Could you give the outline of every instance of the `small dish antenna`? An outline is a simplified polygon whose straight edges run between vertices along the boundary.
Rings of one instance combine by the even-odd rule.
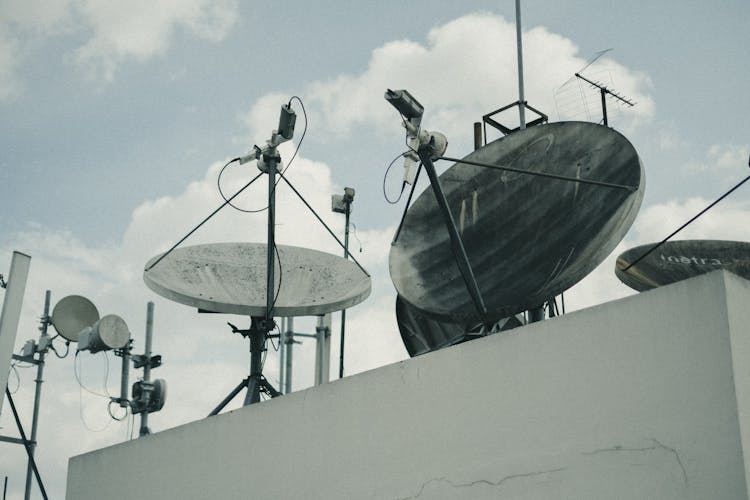
[[[130,332],[124,320],[120,317],[113,314],[109,314],[96,321],[93,326],[85,328],[78,337],[78,351],[88,350],[92,353],[114,349],[120,349],[126,346],[130,338]]]
[[[88,299],[79,295],[69,295],[60,300],[55,306],[52,312],[51,321],[56,331],[65,339],[73,342],[77,342],[80,334],[84,329],[90,327],[100,319],[99,313],[95,305]]]

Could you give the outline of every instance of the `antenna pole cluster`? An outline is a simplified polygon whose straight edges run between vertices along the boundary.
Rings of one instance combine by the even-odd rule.
[[[27,471],[25,487],[25,500],[30,498],[33,471],[32,464],[32,460],[35,452],[37,435],[39,410],[41,395],[41,385],[43,382],[43,374],[45,362],[46,346],[44,349],[40,349],[37,363],[37,375],[35,381],[35,394],[29,448],[30,458],[27,467]],[[48,338],[47,332],[49,323],[49,311],[51,299],[51,290],[45,292],[44,312],[41,321],[40,329],[41,333],[39,347],[46,343],[43,339]]]

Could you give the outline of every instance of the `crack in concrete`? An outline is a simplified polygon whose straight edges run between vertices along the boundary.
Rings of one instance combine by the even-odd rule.
[[[673,454],[681,470],[683,478],[683,482],[687,485],[689,481],[687,472],[680,455],[676,449],[664,444],[654,437],[649,439],[653,442],[652,446],[639,448],[626,448],[619,445],[609,448],[598,449],[590,452],[584,452],[583,455],[591,455],[600,453],[615,452],[647,452],[661,449],[662,450],[667,451]]]
[[[484,484],[495,487],[498,487],[507,481],[520,478],[530,477],[558,472],[566,470],[565,468],[558,468],[547,470],[517,474],[506,476],[496,481],[493,481],[485,479],[479,479],[474,481],[463,483],[454,482],[444,476],[429,479],[422,484],[416,494],[408,497],[399,497],[399,500],[404,500],[415,499],[422,495],[428,484],[435,482],[443,482],[447,483],[454,488],[461,488],[472,487],[478,484]]]

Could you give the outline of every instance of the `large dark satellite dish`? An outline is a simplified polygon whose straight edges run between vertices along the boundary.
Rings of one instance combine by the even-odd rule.
[[[632,266],[627,267],[649,251],[655,244],[642,245],[623,252],[616,261],[615,274],[626,285],[638,291],[643,291],[670,284],[719,269],[725,269],[750,281],[750,243],[746,242],[717,240],[677,240],[666,242]]]
[[[484,335],[476,332],[483,325],[476,325],[474,329],[470,329],[462,325],[453,322],[437,320],[425,315],[419,310],[407,302],[401,297],[397,295],[396,306],[396,314],[399,330],[405,347],[408,353],[412,357],[477,338]],[[523,322],[514,315],[500,320],[495,326],[496,331],[504,331],[523,326]]]
[[[174,251],[150,270],[144,272],[144,280],[148,287],[165,298],[209,312],[262,316],[266,315],[266,279],[267,245],[257,243],[217,243],[184,247]],[[294,246],[277,245],[279,258],[274,261],[275,288],[278,292],[273,310],[276,316],[296,316],[319,315],[348,308],[361,302],[369,296],[371,288],[370,279],[356,264],[343,258],[323,252]],[[145,265],[146,270],[162,255],[157,255]]]
[[[615,247],[630,227],[640,206],[644,190],[643,168],[634,147],[623,135],[609,128],[585,122],[560,122],[531,127],[490,143],[467,156],[467,160],[496,165],[630,186],[633,191],[540,177],[463,164],[455,164],[440,176],[440,181],[457,224],[488,312],[487,318],[480,318],[456,264],[445,225],[433,192],[429,189],[422,193],[407,212],[401,232],[390,253],[390,273],[398,294],[429,317],[464,325],[509,316],[539,305],[570,287],[591,272]]]

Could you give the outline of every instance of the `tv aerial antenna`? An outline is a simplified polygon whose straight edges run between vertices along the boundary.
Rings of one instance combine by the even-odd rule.
[[[608,120],[606,100],[607,95],[611,96],[615,100],[624,104],[630,107],[634,107],[636,103],[625,97],[613,89],[609,88],[603,83],[599,81],[593,81],[585,77],[576,71],[575,76],[595,88],[599,90],[601,97],[601,103],[603,119],[603,125],[608,127]]]

